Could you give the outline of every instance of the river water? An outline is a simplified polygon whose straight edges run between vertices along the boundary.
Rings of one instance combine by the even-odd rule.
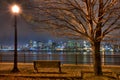
[[[30,51],[24,51],[26,52],[21,51],[19,52],[18,53],[18,62],[27,63],[31,63],[35,60],[59,60],[63,63],[61,64],[92,64],[93,61],[92,58],[91,52],[46,52]],[[117,53],[113,52],[103,52],[101,53],[102,55],[102,64],[107,65],[120,65],[120,54],[118,51]],[[12,51],[1,51],[0,54],[0,62],[13,62],[14,58],[14,52]]]

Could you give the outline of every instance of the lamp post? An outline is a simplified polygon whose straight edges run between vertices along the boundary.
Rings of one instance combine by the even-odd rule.
[[[19,13],[20,9],[17,5],[13,5],[12,7],[12,11],[14,14],[14,66],[12,72],[19,72],[19,70],[17,66],[17,42],[18,44],[17,40],[18,42],[17,37],[17,16]]]

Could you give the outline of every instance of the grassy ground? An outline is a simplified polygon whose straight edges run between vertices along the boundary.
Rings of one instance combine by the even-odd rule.
[[[62,73],[58,73],[58,69],[41,69],[40,73],[36,73],[34,70],[33,64],[29,63],[20,63],[19,62],[18,67],[20,71],[19,73],[11,73],[12,67],[13,69],[13,64],[11,63],[0,63],[0,80],[116,80],[114,76],[114,74],[104,74],[104,76],[94,76],[93,73],[85,73],[83,77],[83,79],[81,79],[81,74],[80,72],[85,70],[86,72],[86,70],[89,71],[93,71],[93,69],[92,65],[81,65],[65,64],[61,65],[62,71]],[[103,71],[111,71],[120,72],[120,66],[103,66]]]

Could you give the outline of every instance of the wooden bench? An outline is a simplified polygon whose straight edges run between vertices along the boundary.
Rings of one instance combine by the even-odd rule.
[[[44,68],[58,68],[60,73],[61,73],[61,62],[60,61],[52,60],[35,60],[37,61],[33,61],[34,65],[34,71],[35,69],[38,73],[39,71],[39,69]]]

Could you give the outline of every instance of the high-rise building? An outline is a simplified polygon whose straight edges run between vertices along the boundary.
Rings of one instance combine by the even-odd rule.
[[[33,41],[33,48],[37,48],[38,47],[37,42],[38,41]]]
[[[33,47],[33,41],[31,39],[28,44],[28,47],[31,48]]]
[[[44,47],[44,43],[40,41],[37,42],[38,48],[39,49],[43,49]]]

